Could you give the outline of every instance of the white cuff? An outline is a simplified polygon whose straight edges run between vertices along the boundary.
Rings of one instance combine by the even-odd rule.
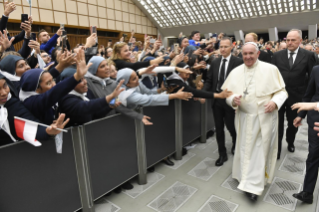
[[[231,97],[226,98],[226,103],[235,110],[239,109],[238,108],[238,106],[236,106],[234,107],[232,103],[233,103],[234,96],[235,97],[240,96],[238,95],[234,94],[230,96]]]

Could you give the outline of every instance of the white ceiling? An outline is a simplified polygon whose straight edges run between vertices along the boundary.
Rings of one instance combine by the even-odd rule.
[[[142,7],[144,12],[153,19],[161,29],[168,28],[186,26],[209,23],[223,22],[237,20],[270,16],[293,13],[297,13],[305,11],[311,11],[317,9],[318,5],[316,0],[134,0],[138,6]]]

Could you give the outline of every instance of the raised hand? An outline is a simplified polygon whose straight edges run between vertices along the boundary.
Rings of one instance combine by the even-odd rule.
[[[21,30],[22,28],[25,32],[27,37],[29,38],[31,34],[31,28],[32,30],[31,26],[31,22],[30,21],[26,21],[23,23],[21,23]]]
[[[64,29],[63,28],[59,28],[57,32],[55,33],[59,36],[62,36],[62,31],[64,31]]]
[[[37,41],[31,40],[30,40],[28,45],[30,48],[35,50],[36,54],[34,55],[39,54],[40,54],[40,45]]]
[[[117,86],[114,90],[111,95],[112,95],[112,99],[115,98],[117,98],[120,93],[125,90],[125,89],[121,87],[124,82],[124,79],[120,81]]]
[[[65,116],[65,114],[60,114],[57,120],[54,121],[50,126],[51,127],[46,128],[46,130],[47,134],[53,136],[59,134],[61,131],[56,128],[62,129],[66,126],[70,119],[69,118],[65,121],[64,122]]]
[[[78,81],[82,79],[87,72],[89,68],[92,64],[93,63],[91,63],[87,65],[86,64],[85,56],[84,51],[83,49],[80,49],[77,54],[76,57],[77,72],[74,75],[75,79]]]
[[[9,40],[11,41],[8,40],[7,31],[5,30],[3,30],[3,35],[0,30],[0,44],[2,47],[3,51],[4,51],[11,46],[13,41],[14,41],[15,38],[13,37]]]
[[[180,53],[179,55],[175,56],[171,63],[171,66],[175,66],[184,60],[184,53]]]
[[[5,8],[4,13],[5,16],[9,17],[10,13],[12,13],[15,9],[16,11],[16,6],[14,2],[10,2],[10,3],[7,1],[5,1],[4,4]]]
[[[86,40],[85,48],[86,46],[86,48],[90,48],[96,44],[97,35],[96,33],[92,33]]]
[[[66,51],[65,49],[64,53],[61,54],[59,60],[59,64],[56,66],[60,66],[59,67],[58,71],[60,69],[64,69],[76,63],[76,58],[74,54],[72,55],[68,55],[67,49]]]

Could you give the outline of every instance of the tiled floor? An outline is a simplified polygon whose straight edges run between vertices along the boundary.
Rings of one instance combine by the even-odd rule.
[[[277,161],[276,167],[275,178],[272,184],[266,186],[262,196],[259,197],[257,202],[253,203],[249,201],[243,192],[237,189],[238,182],[231,178],[231,173],[233,156],[230,153],[230,137],[228,133],[226,137],[227,143],[228,161],[221,167],[215,167],[215,162],[218,157],[217,145],[214,137],[208,139],[206,144],[199,144],[189,149],[189,153],[180,161],[175,161],[175,166],[169,167],[161,163],[155,166],[155,173],[148,173],[148,185],[137,185],[133,179],[132,182],[135,187],[133,190],[123,192],[119,194],[114,193],[110,196],[101,198],[96,204],[95,208],[97,212],[152,212],[156,211],[167,212],[247,212],[282,212],[286,211],[307,212],[319,212],[319,205],[317,208],[318,194],[318,185],[314,196],[315,200],[313,204],[304,204],[294,199],[291,195],[301,190],[305,172],[305,160],[307,156],[307,125],[305,122],[298,132],[295,145],[296,149],[295,153],[288,153],[286,142],[283,142],[283,148],[280,160]]]

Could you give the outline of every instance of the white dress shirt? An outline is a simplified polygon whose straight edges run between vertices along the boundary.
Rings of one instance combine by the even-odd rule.
[[[219,78],[220,72],[223,62],[224,59],[228,60],[225,62],[225,76],[224,74],[226,80],[226,78],[227,70],[228,66],[231,56],[231,54],[226,58],[222,57],[219,69],[218,80]]]
[[[299,46],[294,52],[293,57],[292,55],[293,59],[293,64],[295,61],[296,57],[299,50]],[[287,50],[288,54],[288,58],[289,60],[290,56],[291,51],[287,49],[288,51]]]

